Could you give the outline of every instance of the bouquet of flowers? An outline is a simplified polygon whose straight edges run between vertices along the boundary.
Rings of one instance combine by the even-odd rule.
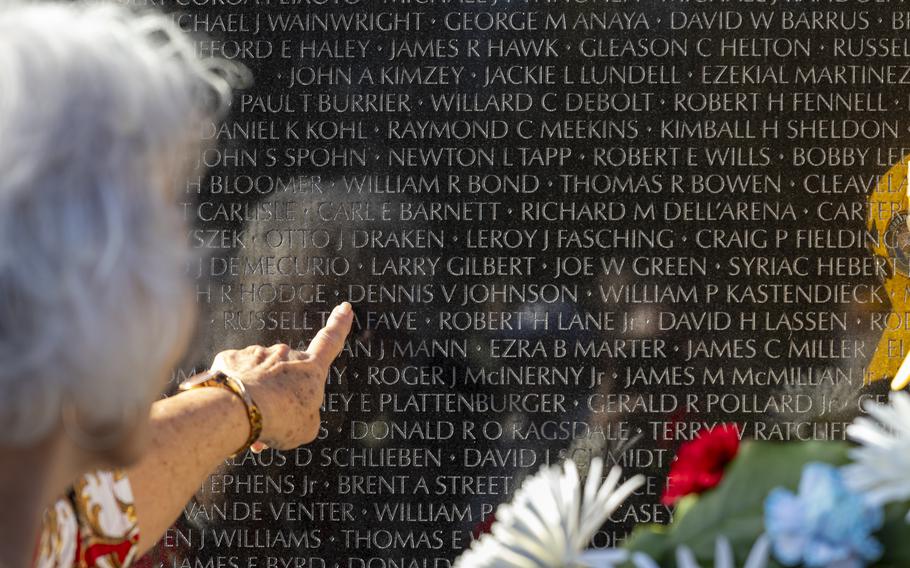
[[[736,425],[719,426],[682,445],[671,467],[662,501],[676,507],[672,524],[636,526],[621,549],[588,549],[591,538],[606,520],[644,481],[640,475],[619,484],[621,472],[616,466],[601,484],[602,460],[593,460],[583,490],[573,461],[544,469],[521,486],[511,503],[499,506],[491,532],[480,537],[456,562],[455,568],[571,568],[587,566],[605,568],[763,568],[794,567],[819,568],[910,567],[910,394],[894,392],[888,405],[865,403],[866,416],[857,417],[846,431],[852,442],[824,441],[778,443],[741,440]]]

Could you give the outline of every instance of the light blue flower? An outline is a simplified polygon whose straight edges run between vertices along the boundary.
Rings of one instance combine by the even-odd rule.
[[[775,488],[765,500],[765,524],[775,558],[786,566],[804,565],[809,568],[861,568],[881,557],[884,548],[871,534],[882,526],[884,517],[881,507],[868,504],[861,494],[852,492],[844,483],[839,468],[824,463],[812,462],[804,466],[797,494],[782,488]]]

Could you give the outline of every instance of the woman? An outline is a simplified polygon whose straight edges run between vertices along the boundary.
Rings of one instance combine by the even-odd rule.
[[[176,205],[177,189],[198,152],[200,124],[215,119],[227,106],[232,93],[227,64],[197,60],[189,41],[163,15],[138,14],[114,5],[3,4],[0,14],[0,356],[0,461],[0,490],[4,507],[0,520],[0,566],[127,565],[157,541],[209,473],[228,456],[257,441],[282,450],[314,440],[319,426],[323,384],[331,363],[340,351],[353,320],[350,304],[339,305],[305,352],[282,345],[221,352],[216,359],[217,379],[153,404],[186,346],[193,323],[193,294],[183,269],[187,251]]]

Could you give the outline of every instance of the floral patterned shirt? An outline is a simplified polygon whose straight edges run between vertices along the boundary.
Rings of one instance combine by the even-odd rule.
[[[89,567],[112,568],[125,568],[131,565],[136,558],[139,535],[132,492],[127,476],[122,470],[109,471],[99,471],[85,475],[72,487],[66,496],[61,498],[45,513],[43,526],[35,556],[34,568],[80,568]]]

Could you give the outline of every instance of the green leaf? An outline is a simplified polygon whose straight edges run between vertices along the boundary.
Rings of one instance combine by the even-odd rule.
[[[666,557],[668,553],[672,553],[671,546],[668,536],[668,527],[664,525],[652,524],[643,524],[636,527],[623,545],[625,549],[637,552],[642,552],[655,559]],[[625,568],[633,568],[631,561],[625,564]]]
[[[750,441],[743,444],[733,462],[729,465],[722,481],[716,488],[704,494],[688,508],[684,515],[667,528],[658,544],[653,537],[627,540],[626,549],[647,551],[637,546],[647,545],[661,556],[653,556],[661,566],[672,566],[676,546],[687,545],[692,549],[700,563],[713,565],[715,543],[718,536],[724,535],[730,540],[739,563],[744,559],[754,542],[763,531],[764,501],[769,492],[776,487],[783,487],[796,491],[805,464],[815,461],[839,465],[848,462],[847,451],[849,447],[845,442],[821,441],[779,443]]]
[[[885,518],[883,528],[874,535],[885,548],[885,554],[874,566],[902,568],[910,565],[910,539],[908,535],[910,531],[910,526],[905,519],[908,509],[908,503],[893,503],[885,506]]]
[[[699,500],[699,495],[695,494],[691,494],[683,497],[676,503],[673,516],[674,522],[679,522],[685,515]]]

